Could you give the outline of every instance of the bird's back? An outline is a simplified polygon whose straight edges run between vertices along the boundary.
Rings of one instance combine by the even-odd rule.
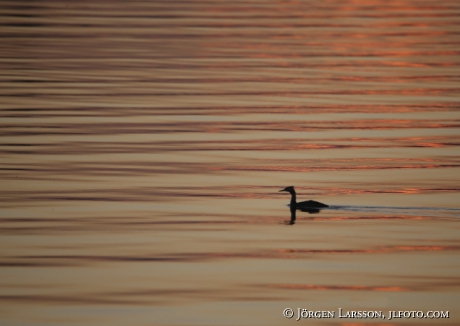
[[[312,200],[310,200],[306,201],[300,202],[296,204],[298,209],[305,208],[316,208],[329,207],[329,206],[320,202]]]

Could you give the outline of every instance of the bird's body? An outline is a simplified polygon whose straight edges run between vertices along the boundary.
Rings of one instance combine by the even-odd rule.
[[[301,209],[302,207],[315,208],[324,208],[329,207],[329,206],[320,202],[312,200],[307,200],[309,201],[305,201],[296,203],[296,205],[297,209]]]
[[[280,190],[280,192],[285,191],[290,193],[291,195],[291,199],[290,203],[291,213],[295,212],[296,209],[299,210],[311,213],[317,213],[321,210],[320,209],[329,207],[329,206],[320,202],[312,200],[305,201],[301,202],[297,202],[296,199],[296,193],[293,186],[289,186],[282,190]]]

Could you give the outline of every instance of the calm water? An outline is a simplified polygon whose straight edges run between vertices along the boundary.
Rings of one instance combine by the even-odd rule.
[[[460,3],[456,1],[272,1],[93,1],[0,1],[0,324],[5,325],[326,325],[460,324],[460,274],[460,185]],[[282,317],[286,307],[313,310],[388,310],[450,311],[450,319],[313,319],[297,321]],[[300,200],[315,199],[332,206],[318,214],[298,213],[296,223],[290,226],[289,195],[277,191],[294,184]]]

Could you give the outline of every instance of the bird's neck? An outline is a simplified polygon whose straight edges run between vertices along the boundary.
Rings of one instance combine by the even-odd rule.
[[[291,205],[296,204],[296,194],[295,192],[291,192]]]

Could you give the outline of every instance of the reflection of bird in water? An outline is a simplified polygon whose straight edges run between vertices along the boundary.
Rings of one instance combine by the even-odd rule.
[[[290,193],[291,195],[290,207],[291,213],[291,221],[295,221],[295,213],[296,209],[312,214],[313,213],[319,213],[322,208],[330,207],[328,205],[312,200],[305,201],[301,202],[297,202],[296,199],[296,193],[293,186],[289,186],[282,190],[280,190],[280,192],[285,191]]]

